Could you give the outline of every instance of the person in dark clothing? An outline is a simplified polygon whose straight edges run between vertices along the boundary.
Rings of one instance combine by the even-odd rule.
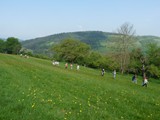
[[[135,73],[132,78],[132,82],[137,84],[137,78]]]

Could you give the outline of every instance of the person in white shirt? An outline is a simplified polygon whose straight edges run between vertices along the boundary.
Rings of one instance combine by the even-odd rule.
[[[78,66],[80,65],[77,65],[77,69],[78,71],[80,67]]]
[[[147,87],[148,81],[146,77],[144,77],[142,86],[143,86]]]
[[[114,70],[113,73],[113,77],[115,80],[116,76],[116,70]]]

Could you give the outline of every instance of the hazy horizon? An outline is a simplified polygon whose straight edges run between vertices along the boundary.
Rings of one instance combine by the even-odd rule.
[[[128,0],[120,0],[122,1],[114,0],[83,0],[79,1],[69,0],[66,1],[62,0],[40,0],[42,1],[36,0],[33,1],[29,0],[16,0],[12,1],[8,0],[1,0],[0,3],[1,6],[0,9],[1,18],[0,23],[1,28],[0,31],[0,38],[16,37],[22,40],[24,40],[56,34],[67,32],[88,31],[116,32],[117,28],[119,28],[123,23],[128,22],[133,25],[136,31],[136,35],[145,35],[160,36],[159,27],[160,29],[160,22],[159,24],[160,16],[159,12],[160,10],[160,0],[140,0],[142,1],[136,0],[132,1]]]

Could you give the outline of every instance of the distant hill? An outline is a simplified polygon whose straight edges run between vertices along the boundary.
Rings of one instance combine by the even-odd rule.
[[[86,43],[90,45],[93,50],[95,50],[99,51],[103,53],[108,51],[110,50],[109,47],[113,40],[112,39],[119,34],[114,33],[111,33],[99,31],[84,31],[82,32],[72,32],[56,34],[48,36],[42,37],[37,38],[28,40],[22,41],[22,46],[28,49],[30,49],[34,52],[32,53],[45,54],[46,54],[51,46],[60,42],[60,41],[65,39],[68,38],[76,39]],[[152,36],[137,36],[137,38],[136,45],[139,47],[144,47],[147,43],[158,42],[160,45],[160,37]]]
[[[4,40],[5,42],[5,39],[4,38],[0,38],[0,40]]]

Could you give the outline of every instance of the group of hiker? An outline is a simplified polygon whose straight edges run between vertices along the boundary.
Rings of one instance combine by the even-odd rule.
[[[142,85],[143,86],[147,87],[148,81],[147,77],[145,76],[143,76]],[[135,73],[132,78],[132,82],[136,84],[137,84],[137,77]]]
[[[143,86],[147,87],[148,81],[148,80],[145,74],[143,72],[143,76],[142,85]],[[132,77],[132,82],[136,84],[137,84],[137,76],[135,73]],[[116,70],[113,70],[112,75],[113,73],[113,79],[116,79]],[[53,61],[53,65],[58,65],[59,67],[59,62],[55,61]],[[105,71],[104,67],[101,72],[101,75],[104,76],[105,72]],[[76,69],[77,71],[81,68],[80,67],[77,63],[76,65]],[[73,69],[73,65],[72,62],[70,65],[70,69]],[[68,67],[68,63],[65,64],[65,69],[69,68]]]
[[[116,76],[116,70],[114,70],[113,73],[113,77],[115,80]],[[105,70],[106,69],[102,69],[102,71],[101,75],[104,76]]]
[[[80,67],[77,63],[76,68],[78,71],[80,68]],[[70,65],[70,69],[73,69],[73,64],[71,63]],[[65,66],[66,70],[68,67],[68,63],[66,63]]]
[[[147,87],[148,81],[147,77],[144,75],[143,74],[142,86],[143,86]],[[132,77],[132,82],[136,84],[137,84],[137,75],[135,73]],[[117,78],[116,77],[116,70],[114,70],[112,74],[113,74],[113,79]],[[105,70],[106,69],[102,69],[101,75],[104,76]]]

